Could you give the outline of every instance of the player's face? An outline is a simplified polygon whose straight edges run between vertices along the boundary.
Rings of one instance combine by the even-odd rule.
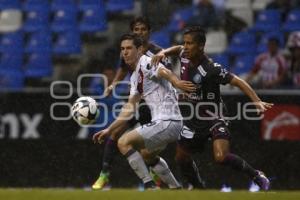
[[[149,39],[149,31],[146,25],[142,23],[136,23],[133,28],[132,32],[135,34],[136,34],[141,37],[145,40],[148,41]]]
[[[124,60],[126,64],[134,68],[136,67],[134,67],[137,62],[139,58],[140,53],[138,48],[134,45],[133,40],[123,40],[121,43],[121,56]]]
[[[186,34],[183,36],[184,44],[184,53],[187,59],[197,59],[201,53],[203,49],[203,46],[198,43],[194,40],[192,35],[190,34]]]
[[[275,54],[278,50],[278,44],[276,42],[272,41],[271,41],[269,42],[268,43],[268,49],[271,54]]]

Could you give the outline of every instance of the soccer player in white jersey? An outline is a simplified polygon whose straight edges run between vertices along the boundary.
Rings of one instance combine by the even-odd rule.
[[[114,130],[128,121],[132,116],[141,98],[144,98],[151,111],[152,118],[152,122],[146,125],[137,128],[121,136],[118,142],[118,147],[121,153],[127,157],[128,162],[139,178],[143,180],[145,188],[155,188],[156,186],[152,179],[146,166],[145,162],[153,162],[153,160],[158,159],[157,164],[151,168],[170,188],[179,188],[180,186],[170,170],[166,162],[160,157],[158,157],[159,152],[165,148],[168,143],[174,142],[178,139],[182,126],[182,117],[178,105],[173,85],[178,88],[185,91],[195,91],[195,86],[191,82],[179,80],[172,72],[160,64],[156,67],[150,67],[151,58],[142,54],[142,39],[135,35],[131,34],[122,35],[121,42],[121,55],[124,59],[125,63],[129,65],[133,72],[131,78],[131,86],[130,95],[128,101],[123,107],[121,112],[116,120],[106,129],[97,134],[96,140],[101,142],[105,137],[110,135]],[[143,152],[142,156],[139,151]]]
[[[110,180],[110,176],[114,157],[117,152],[117,141],[122,134],[126,132],[126,131],[135,127],[138,122],[141,126],[147,124],[151,122],[151,112],[147,105],[145,104],[144,100],[141,100],[139,108],[139,114],[135,116],[130,120],[122,126],[120,126],[116,129],[114,129],[112,134],[106,140],[104,145],[104,149],[102,159],[102,164],[101,171],[97,179],[92,186],[93,189],[102,189],[109,184]],[[143,53],[148,56],[151,57],[163,49],[157,45],[149,40],[150,37],[151,27],[150,21],[145,17],[137,17],[132,20],[129,27],[130,27],[131,32],[139,36],[143,39],[143,46],[142,44]],[[104,95],[107,96],[111,94],[114,87],[122,80],[123,80],[128,73],[132,73],[132,69],[125,62],[123,58],[120,58],[120,64],[115,77],[112,83],[105,90]],[[169,69],[171,68],[171,64],[166,58],[162,63]],[[148,167],[150,167],[156,164],[156,162],[152,163],[147,163]],[[161,180],[157,179],[155,180],[158,186],[160,184]],[[151,171],[154,178],[158,177]],[[97,137],[97,133],[93,136]]]

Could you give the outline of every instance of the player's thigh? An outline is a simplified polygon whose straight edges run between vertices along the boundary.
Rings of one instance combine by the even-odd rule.
[[[210,129],[210,130],[213,141],[213,151],[215,160],[219,162],[222,162],[230,150],[230,143],[231,135],[226,123],[225,122],[224,120],[220,119],[215,121]]]
[[[143,137],[135,130],[135,129],[127,133],[122,135],[119,139],[118,141],[118,145],[122,147],[122,146],[126,146],[130,145],[134,147],[136,149],[143,149],[145,146]]]

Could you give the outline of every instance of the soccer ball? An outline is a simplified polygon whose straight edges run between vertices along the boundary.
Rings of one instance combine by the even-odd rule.
[[[86,125],[93,124],[96,120],[99,115],[99,110],[97,107],[97,102],[92,98],[87,96],[85,97],[81,97],[76,100],[73,105],[71,109],[71,113],[73,117],[74,120],[80,125]]]

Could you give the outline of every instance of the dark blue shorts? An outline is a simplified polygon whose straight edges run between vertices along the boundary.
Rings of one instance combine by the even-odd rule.
[[[229,140],[231,139],[231,135],[227,126],[228,126],[226,122],[225,121],[221,119],[216,119],[218,120],[211,121],[209,127],[198,130],[192,130],[190,129],[186,126],[184,126],[180,136],[180,138],[178,142],[179,147],[190,153],[202,152],[206,143],[209,139],[215,140],[218,139],[222,139]]]

